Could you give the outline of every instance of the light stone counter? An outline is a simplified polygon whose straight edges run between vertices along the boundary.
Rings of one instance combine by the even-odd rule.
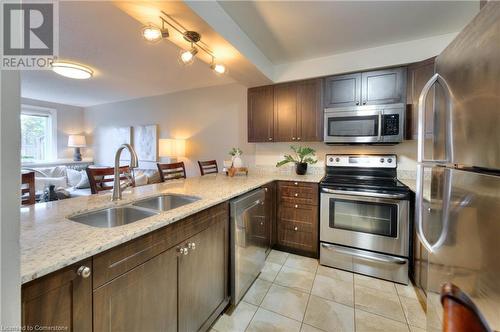
[[[127,190],[123,194],[123,200],[117,203],[111,202],[111,197],[109,193],[69,199],[57,202],[43,203],[21,208],[21,234],[20,238],[21,252],[21,282],[25,283],[89,257],[160,228],[193,214],[257,188],[269,182],[276,180],[302,181],[319,183],[324,174],[313,174],[301,176],[293,174],[282,174],[238,176],[233,178],[218,174],[172,181],[168,183],[149,185]],[[199,201],[126,225],[110,228],[96,228],[68,220],[68,216],[83,212],[119,205],[125,205],[137,200],[165,193],[170,193],[190,195],[201,197]]]

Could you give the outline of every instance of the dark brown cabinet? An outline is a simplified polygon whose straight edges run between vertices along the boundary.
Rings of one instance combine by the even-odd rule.
[[[325,79],[325,95],[324,104],[325,108],[331,108],[355,106],[360,105],[361,101],[361,73],[355,73],[353,74],[341,75],[329,77]]]
[[[406,67],[398,67],[380,70],[342,75],[333,76],[325,78],[325,83],[324,104],[325,108],[337,108],[364,105],[376,105],[383,104],[404,103],[406,99]]]
[[[252,88],[248,89],[247,105],[248,119],[248,142],[272,142],[274,139],[274,132],[273,134],[274,126],[274,116],[273,112],[274,104],[274,90],[273,86],[266,86],[262,87]]]
[[[215,224],[187,240],[181,247],[187,249],[187,254],[179,255],[178,274],[179,331],[191,332],[190,331],[208,330],[213,320],[208,319],[212,316],[217,317],[217,309],[225,304],[228,294],[227,288],[228,282],[228,229],[227,219],[219,215]]]
[[[94,331],[134,331],[138,332],[145,331],[177,331],[177,252],[176,247],[168,250],[95,290],[93,296],[93,311]]]
[[[91,261],[87,260],[55,272],[51,274],[35,280],[23,285],[22,290],[22,325],[28,330],[35,330],[36,326],[55,327],[59,327],[63,330],[67,331],[82,332],[92,331],[92,280],[86,273],[90,272],[91,265]],[[88,272],[82,273],[81,268],[88,268]]]
[[[406,67],[399,67],[397,68],[393,68],[375,71],[365,72],[361,73],[361,87],[362,105],[377,105],[381,104],[406,103]]]
[[[319,189],[317,183],[278,181],[277,198],[278,202],[276,227],[277,229],[277,248],[283,250],[314,257],[318,257],[318,246],[319,242],[318,231],[319,220],[318,219],[319,202],[318,201]]]
[[[417,139],[418,131],[418,116],[419,98],[424,86],[435,73],[434,63],[435,57],[416,63],[412,64],[408,66],[407,100],[407,110],[406,139]],[[433,134],[433,116],[435,87],[429,91],[425,104],[425,108],[426,112],[425,117],[425,136],[428,138],[432,138]]]
[[[248,89],[248,142],[268,142],[323,141],[322,79],[314,79],[263,87]],[[269,104],[272,98],[272,105]]]

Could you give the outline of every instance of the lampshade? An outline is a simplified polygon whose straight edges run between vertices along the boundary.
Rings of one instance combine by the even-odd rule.
[[[185,155],[185,148],[186,140],[182,139],[160,139],[159,142],[159,156],[162,157],[184,157]]]
[[[84,135],[69,135],[68,140],[68,147],[74,147],[72,148],[81,147],[86,147],[86,139]]]

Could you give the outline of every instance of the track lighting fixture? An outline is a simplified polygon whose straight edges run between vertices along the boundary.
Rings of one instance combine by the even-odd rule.
[[[162,23],[162,27],[161,29],[151,24],[142,28],[142,34],[143,38],[149,42],[155,43],[162,39],[167,38],[169,37],[169,33],[167,27],[166,29],[163,20]]]
[[[150,42],[156,42],[162,39],[169,37],[169,32],[165,25],[167,25],[182,35],[182,36],[191,46],[189,50],[180,49],[179,58],[180,63],[187,65],[192,64],[196,56],[200,49],[213,59],[211,60],[210,68],[217,74],[223,74],[227,73],[227,69],[225,65],[217,62],[214,54],[210,48],[205,43],[201,41],[201,36],[198,32],[187,29],[172,17],[163,11],[161,11],[162,16],[160,16],[162,27],[161,29],[151,24],[142,28],[142,34],[144,39]]]

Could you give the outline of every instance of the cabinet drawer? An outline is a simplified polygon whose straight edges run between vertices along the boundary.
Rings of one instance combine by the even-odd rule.
[[[278,186],[278,196],[280,201],[284,202],[288,202],[297,204],[301,204],[318,205],[318,188],[317,184],[312,183],[296,182],[280,182]]]
[[[107,251],[93,257],[93,287],[94,289],[136,267],[157,255],[176,245],[189,237],[194,235],[208,227],[216,220],[215,215],[228,215],[228,203],[223,203],[212,208],[203,211],[148,234],[113,248]]]
[[[279,222],[299,222],[309,224],[318,225],[318,207],[314,205],[300,204],[291,203],[287,202],[282,202],[280,205],[278,214]]]
[[[314,225],[297,222],[284,222],[280,221],[278,225],[278,243],[283,246],[303,251],[314,253],[316,252],[318,243],[317,236]]]

